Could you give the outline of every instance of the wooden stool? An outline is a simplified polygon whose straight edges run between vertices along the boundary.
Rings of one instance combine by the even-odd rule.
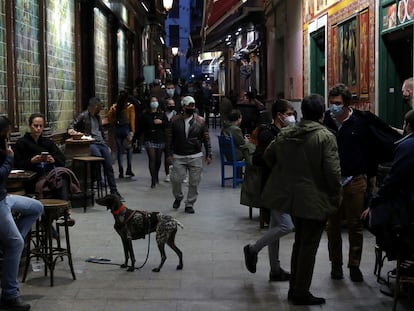
[[[105,171],[104,172],[103,180],[103,184],[101,184],[102,178],[100,165],[106,160],[102,157],[88,156],[81,156],[79,157],[73,157],[73,169],[75,172],[75,166],[77,162],[82,163],[83,177],[84,177],[82,181],[83,185],[84,197],[84,212],[86,212],[88,195],[87,194],[89,188],[91,192],[91,201],[92,207],[94,204],[94,182],[96,182],[96,186],[98,197],[102,197],[105,190],[105,196],[107,193],[107,185]],[[90,183],[88,188],[88,173]]]
[[[72,274],[73,280],[76,280],[71,253],[69,233],[69,229],[66,223],[67,219],[67,213],[65,212],[68,207],[68,201],[56,199],[40,199],[44,207],[44,213],[41,218],[41,220],[36,222],[36,233],[27,235],[29,239],[26,252],[26,262],[24,270],[22,282],[25,282],[30,263],[30,259],[34,257],[42,259],[45,264],[45,276],[47,276],[48,270],[50,273],[50,286],[54,286],[54,269],[58,258],[63,259],[63,256],[68,256],[69,266]],[[54,220],[58,219],[63,215],[64,217],[64,226],[65,232],[66,248],[62,248],[60,244],[56,247],[53,246],[52,225]],[[33,242],[35,248],[31,248],[31,239],[36,238]]]

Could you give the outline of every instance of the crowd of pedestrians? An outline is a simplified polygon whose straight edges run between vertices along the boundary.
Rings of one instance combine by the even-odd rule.
[[[375,224],[387,222],[383,203],[396,189],[403,191],[406,205],[412,204],[413,191],[410,179],[412,168],[412,136],[414,125],[412,110],[405,115],[403,130],[404,138],[398,141],[399,134],[373,114],[352,109],[352,95],[346,85],[338,84],[329,89],[327,111],[323,96],[312,94],[301,101],[301,120],[296,119],[297,113],[289,101],[280,98],[274,102],[269,113],[254,91],[246,93],[244,100],[236,102],[231,94],[224,96],[221,107],[214,107],[210,85],[194,83],[179,85],[170,81],[163,86],[157,81],[146,93],[134,88],[134,94],[121,90],[116,101],[109,109],[107,122],[101,118],[102,102],[97,96],[90,99],[87,109],[76,116],[66,132],[70,135],[88,135],[94,139],[90,146],[90,154],[104,158],[103,169],[111,192],[123,199],[117,188],[110,147],[116,148],[119,179],[135,176],[131,161],[134,152],[141,152],[144,147],[148,157],[148,185],[155,190],[160,179],[159,174],[163,163],[166,182],[170,182],[172,194],[171,207],[178,210],[184,200],[184,213],[194,214],[203,167],[203,159],[208,166],[212,160],[212,151],[207,118],[211,109],[219,109],[222,116],[222,135],[233,136],[237,159],[246,161],[246,170],[238,172],[246,178],[241,190],[241,204],[266,209],[269,214],[269,230],[254,243],[245,245],[243,250],[246,269],[255,274],[259,251],[268,246],[270,269],[269,282],[289,282],[288,300],[295,305],[316,305],[325,303],[325,298],[312,295],[310,291],[316,255],[323,231],[327,229],[329,257],[331,264],[330,278],[337,280],[344,279],[341,228],[345,219],[349,240],[347,268],[352,282],[361,282],[365,279],[359,267],[363,250],[363,218],[372,218]],[[33,170],[43,177],[50,171],[65,166],[65,157],[52,141],[41,136],[47,120],[40,114],[33,114],[29,120],[30,132],[16,143],[16,155],[6,142],[10,130],[7,118],[0,117],[0,212],[0,248],[3,254],[3,272],[1,283],[2,291],[0,306],[7,310],[27,310],[31,307],[20,299],[16,275],[24,238],[33,223],[42,212],[42,205],[36,200],[7,194],[5,185],[11,168],[16,167]],[[279,259],[279,239],[293,231],[295,236],[291,254],[290,270],[282,268]],[[378,164],[392,160],[391,172],[377,193],[369,181],[376,176]],[[65,175],[63,185],[55,195],[69,201],[73,180]],[[404,98],[412,108],[413,78],[405,80],[402,89]],[[113,131],[115,146],[108,146],[104,126],[109,126]],[[15,224],[11,211],[18,211],[22,215]],[[188,177],[188,192],[184,194],[182,185]],[[126,171],[123,165],[123,154],[127,157]],[[407,212],[407,218],[412,220],[413,212]],[[373,207],[367,208],[372,197]]]

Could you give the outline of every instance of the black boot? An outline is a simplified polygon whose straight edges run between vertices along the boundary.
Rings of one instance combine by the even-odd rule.
[[[125,174],[127,176],[131,176],[132,177],[136,175],[132,172],[131,166],[128,166]]]
[[[25,311],[30,310],[30,305],[23,302],[21,298],[20,297],[16,297],[16,298],[9,299],[1,298],[0,305],[0,309],[2,310],[21,311]]]

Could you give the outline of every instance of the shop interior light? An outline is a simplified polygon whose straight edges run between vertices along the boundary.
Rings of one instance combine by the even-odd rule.
[[[173,0],[163,0],[163,5],[165,9],[167,12],[172,9],[173,4]]]
[[[160,35],[160,40],[163,45],[165,44],[164,38],[161,36]]]
[[[171,50],[173,56],[177,56],[179,51],[178,47],[172,47]]]

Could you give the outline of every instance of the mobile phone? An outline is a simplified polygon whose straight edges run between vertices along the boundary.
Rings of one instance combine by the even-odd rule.
[[[41,152],[41,155],[42,161],[46,161],[47,159],[48,154],[49,156],[49,152]]]

